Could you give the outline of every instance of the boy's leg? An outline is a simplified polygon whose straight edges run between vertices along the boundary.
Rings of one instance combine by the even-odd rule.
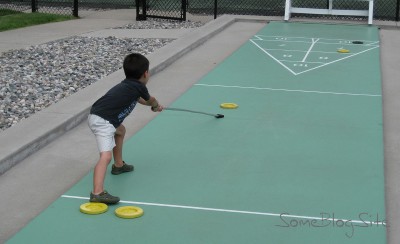
[[[116,130],[114,138],[115,138],[115,142],[116,146],[113,148],[114,164],[117,167],[122,167],[123,165],[122,150],[123,146],[123,142],[126,131],[125,127],[121,124]]]
[[[93,190],[93,194],[97,195],[103,192],[104,190],[104,182],[105,176],[107,169],[107,167],[111,160],[112,156],[111,150],[107,152],[102,152],[100,153],[100,157],[94,169],[93,186],[94,186]]]
[[[99,202],[109,204],[114,204],[120,201],[119,197],[112,196],[104,190],[104,183],[107,167],[110,162],[112,158],[112,150],[115,146],[114,135],[116,131],[114,126],[107,121],[98,116],[90,114],[88,117],[88,123],[90,128],[95,135],[98,146],[100,153],[100,157],[94,169],[93,182],[93,189],[90,194],[90,202]]]
[[[109,204],[115,204],[119,202],[121,198],[110,195],[108,192],[107,193],[104,189],[104,183],[105,175],[107,168],[108,165],[111,160],[112,156],[112,152],[110,151],[100,152],[100,158],[96,165],[94,170],[93,185],[93,191],[90,195],[90,202],[99,202]]]
[[[116,146],[113,148],[114,164],[113,164],[111,173],[115,175],[122,174],[120,173],[130,172],[134,170],[134,169],[133,165],[126,164],[123,160],[122,154],[123,142],[126,131],[125,127],[121,124],[116,130],[114,137],[115,143]]]

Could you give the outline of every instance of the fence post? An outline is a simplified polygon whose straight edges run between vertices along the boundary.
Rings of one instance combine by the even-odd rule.
[[[400,0],[397,0],[396,13],[396,17],[395,18],[397,22],[398,22],[400,18],[399,18],[400,4]]]
[[[145,20],[147,19],[146,14],[146,0],[135,0],[136,4],[136,20],[139,21]],[[142,15],[140,12],[140,8],[142,2]]]
[[[74,17],[78,17],[78,0],[74,0],[73,5],[73,15]]]
[[[187,6],[187,2],[186,0],[182,0],[181,5],[181,9],[182,7],[181,12],[181,17],[183,21],[186,21],[186,16]]]
[[[36,0],[32,0],[31,3],[32,13],[35,12],[37,12],[37,4]]]
[[[217,0],[214,0],[214,19],[216,19],[218,14],[217,8],[218,10],[218,5]]]

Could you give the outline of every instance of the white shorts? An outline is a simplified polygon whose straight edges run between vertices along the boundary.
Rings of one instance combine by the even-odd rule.
[[[98,148],[100,152],[112,151],[112,150],[116,145],[114,135],[115,137],[116,128],[108,121],[96,115],[90,114],[89,113],[88,119],[88,123],[89,127],[92,131],[94,134],[96,138]]]

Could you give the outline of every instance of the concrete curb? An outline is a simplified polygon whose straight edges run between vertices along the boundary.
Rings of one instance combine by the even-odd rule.
[[[0,141],[6,142],[0,149],[0,175],[30,155],[41,149],[85,120],[91,106],[96,99],[114,85],[120,82],[124,77],[123,71],[119,70],[100,80],[90,86],[51,106],[41,111],[22,121],[16,125],[4,131],[0,135]],[[229,16],[227,15],[210,22],[202,27],[183,36],[153,53],[148,56],[151,66],[150,72],[154,75],[167,67],[184,55],[204,43],[209,39],[219,33],[232,24],[237,21],[247,21],[266,22],[266,17],[244,16]]]

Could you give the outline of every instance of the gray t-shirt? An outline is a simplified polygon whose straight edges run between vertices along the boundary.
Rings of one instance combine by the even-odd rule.
[[[133,79],[126,79],[112,88],[103,96],[94,103],[91,108],[90,113],[98,116],[110,122],[116,129],[123,121],[132,111],[135,107],[139,98],[141,97],[146,101],[150,99],[150,95],[146,86],[137,80]]]

